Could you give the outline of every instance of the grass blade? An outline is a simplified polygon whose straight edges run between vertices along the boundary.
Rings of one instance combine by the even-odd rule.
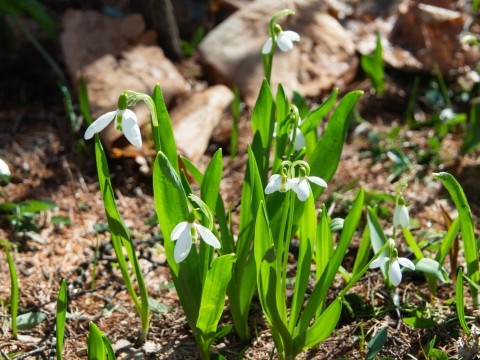
[[[61,283],[57,301],[56,320],[56,352],[57,360],[61,360],[62,358],[64,337],[65,331],[66,316],[67,312],[67,293],[66,282],[64,278]]]

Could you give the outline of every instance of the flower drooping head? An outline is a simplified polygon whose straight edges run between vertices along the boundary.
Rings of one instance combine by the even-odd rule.
[[[136,116],[134,112],[127,108],[128,98],[127,94],[123,93],[119,97],[117,110],[106,113],[101,116],[88,127],[84,135],[85,140],[91,139],[95,133],[98,133],[105,129],[112,121],[115,121],[115,127],[117,131],[122,131],[129,142],[139,149],[142,145],[142,139],[140,130]]]

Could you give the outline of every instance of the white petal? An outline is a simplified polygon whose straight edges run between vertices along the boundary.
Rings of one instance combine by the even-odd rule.
[[[398,261],[392,261],[390,264],[389,270],[388,272],[389,278],[391,282],[394,286],[398,286],[400,284],[402,277],[402,271],[401,273],[400,265]]]
[[[217,249],[221,247],[220,243],[213,233],[207,228],[202,225],[198,224],[194,224],[194,225],[200,234],[201,238],[209,245]]]
[[[270,177],[267,185],[265,189],[265,194],[270,194],[274,192],[279,190],[281,184],[282,178],[283,177],[279,174],[275,174]]]
[[[94,135],[95,133],[99,133],[101,131],[106,128],[109,123],[114,120],[117,111],[113,111],[102,115],[89,126],[86,131],[84,135],[84,139],[87,140],[91,139]]]
[[[415,266],[413,262],[408,259],[409,258],[399,257],[398,260],[399,264],[412,270],[415,270]]]
[[[289,30],[281,32],[283,35],[288,37],[291,41],[300,41],[300,36],[297,32]]]
[[[383,256],[379,256],[378,258],[371,262],[370,267],[370,269],[372,269],[380,267],[390,260],[388,257]]]
[[[0,159],[0,175],[9,176],[11,175],[11,172],[7,163],[2,159]]]
[[[287,52],[293,49],[293,43],[291,39],[286,35],[285,36],[285,32],[282,32],[278,37],[277,42],[278,46],[282,51]]]
[[[266,41],[264,45],[263,44],[262,53],[263,54],[265,55],[270,53],[272,49],[272,39],[270,36]]]
[[[174,258],[177,263],[179,263],[185,259],[188,255],[191,249],[192,245],[192,240],[191,236],[190,231],[183,231],[178,239],[178,240],[175,245],[174,252]]]
[[[294,145],[294,149],[298,151],[299,150],[300,150],[306,146],[305,138],[304,138],[303,134],[300,129],[297,128],[296,131]]]
[[[317,185],[325,188],[327,187],[327,183],[322,179],[320,177],[312,176],[308,176],[307,179],[311,182]]]
[[[139,149],[142,145],[142,139],[140,129],[138,125],[137,118],[134,112],[128,109],[124,113],[122,119],[122,129],[125,136],[129,141],[131,143]]]
[[[175,226],[175,227],[172,231],[171,236],[171,240],[174,241],[175,241],[180,237],[184,230],[187,230],[189,233],[190,231],[191,224],[189,227],[189,223],[186,221],[183,222],[181,222]]]
[[[300,201],[304,201],[309,197],[310,193],[310,187],[306,179],[299,179],[301,180],[296,183],[292,184],[292,189],[297,195]]]

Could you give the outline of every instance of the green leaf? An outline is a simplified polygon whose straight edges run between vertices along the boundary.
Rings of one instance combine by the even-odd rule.
[[[57,301],[56,322],[56,352],[57,360],[62,360],[63,347],[65,328],[66,317],[67,311],[67,292],[66,283],[65,279],[62,279],[59,292]]]
[[[213,156],[206,170],[201,183],[201,191],[202,199],[208,207],[212,210],[216,208],[217,200],[219,196],[221,179],[222,179],[223,164],[222,159],[222,150],[218,149]]]
[[[110,342],[106,336],[106,335],[103,334],[102,337],[103,343],[106,350],[106,352],[108,356],[108,360],[116,360],[115,352]]]
[[[384,91],[385,85],[384,66],[383,62],[382,51],[381,38],[379,32],[377,35],[376,47],[374,53],[370,55],[362,55],[360,61],[361,59],[361,66],[363,70],[366,74],[372,83],[377,93],[382,94]]]
[[[441,264],[434,260],[429,258],[422,258],[415,262],[415,270],[423,272],[431,275],[435,277],[442,282],[448,282],[448,278],[446,274],[446,271]]]
[[[10,305],[10,309],[12,332],[13,337],[17,339],[18,329],[18,321],[17,316],[18,312],[19,292],[18,278],[14,261],[6,244],[5,249],[8,266],[9,267],[10,279],[11,296]]]
[[[251,122],[254,136],[252,144],[252,150],[255,156],[262,184],[266,184],[268,174],[270,150],[272,139],[274,123],[274,103],[269,84],[266,80],[264,80],[259,94],[253,110]]]
[[[316,236],[316,212],[313,197],[309,196],[306,201],[300,222],[299,237],[299,242],[300,242],[296,275],[292,301],[291,304],[289,321],[288,325],[290,334],[291,332],[292,334],[297,323],[298,317],[303,306],[306,291],[308,286],[311,264]]]
[[[106,360],[106,353],[104,344],[103,339],[103,334],[99,328],[91,321],[89,324],[89,333],[87,337],[87,346],[88,360]]]
[[[292,346],[292,338],[288,330],[286,319],[279,313],[278,308],[277,301],[285,301],[282,299],[277,299],[277,286],[281,286],[279,273],[276,268],[277,264],[277,255],[275,250],[271,232],[265,207],[262,204],[258,210],[257,219],[255,228],[254,249],[255,262],[257,270],[257,287],[261,305],[270,326],[274,342],[278,352],[282,354],[291,352]]]
[[[386,235],[384,233],[374,209],[369,207],[368,208],[367,218],[370,235],[371,242],[374,253],[377,254],[379,250],[387,241]],[[385,264],[381,266],[381,269],[384,279],[387,279],[386,266]],[[388,251],[385,251],[383,255],[388,257]]]
[[[434,178],[440,179],[443,185],[449,192],[454,202],[459,214],[460,221],[460,225],[462,236],[466,261],[467,274],[475,284],[479,284],[480,280],[480,276],[478,260],[478,251],[475,236],[471,210],[464,192],[461,186],[455,178],[450,174],[446,172],[433,174]],[[471,294],[474,307],[478,307],[479,303],[479,292],[473,287],[471,287]]]
[[[54,209],[58,207],[56,203],[55,202],[51,200],[46,199],[44,200],[28,200],[24,201],[21,203],[22,209],[22,213],[30,212],[32,213],[36,213],[49,210]]]
[[[315,322],[306,332],[294,337],[294,344],[295,354],[313,347],[329,337],[335,328],[340,318],[342,307],[342,303],[340,298],[336,298],[327,308]]]
[[[418,317],[414,316],[416,317],[405,317],[402,319],[405,324],[413,328],[418,329],[426,329],[434,327],[438,325],[434,320],[427,318],[422,317]]]
[[[369,342],[368,345],[368,350],[366,358],[368,360],[372,360],[374,359],[376,354],[382,349],[385,344],[387,340],[388,333],[387,331],[387,327],[383,327],[375,334]]]
[[[177,150],[171,120],[165,103],[160,85],[156,84],[152,97],[156,110],[156,115],[158,124],[158,128],[151,129],[157,137],[160,144],[156,148],[157,151],[162,151],[170,162],[170,164],[177,173],[179,172]]]
[[[202,292],[199,315],[196,326],[203,343],[199,345],[209,352],[211,344],[215,338],[218,324],[224,308],[226,291],[228,285],[232,274],[233,263],[235,262],[236,258],[235,254],[227,254],[219,257],[213,260],[210,268],[207,272]]]
[[[18,316],[17,317],[17,326],[18,330],[26,330],[31,329],[37,326],[47,318],[46,314],[42,312],[27,312],[29,313],[22,314]]]
[[[79,80],[78,89],[79,108],[82,115],[87,126],[91,124],[93,120],[90,109],[89,102],[87,87],[87,86],[83,77],[82,75]]]
[[[305,332],[315,314],[325,306],[325,302],[328,290],[333,282],[349,246],[359,222],[363,206],[364,192],[361,188],[358,193],[349,215],[345,218],[344,228],[341,234],[336,248],[331,257],[326,268],[321,277],[317,282],[301,316],[294,335],[300,335]]]
[[[201,291],[201,283],[198,260],[198,253],[195,251],[191,251],[187,259],[178,265],[174,258],[174,248],[175,244],[171,239],[171,235],[172,231],[177,224],[187,220],[189,212],[186,195],[179,177],[170,163],[167,157],[160,151],[155,160],[153,170],[153,183],[155,207],[157,212],[159,222],[164,238],[165,251],[170,268],[173,280],[188,321],[191,328],[195,329],[199,311]]]
[[[455,296],[457,313],[460,324],[467,335],[470,335],[470,330],[467,324],[464,311],[464,299],[463,276],[463,268],[459,267],[457,271],[456,280],[456,292]]]
[[[315,130],[318,126],[323,118],[329,113],[336,101],[338,95],[339,89],[334,89],[327,99],[322,104],[312,111],[308,113],[302,122],[300,128],[303,134],[307,134],[311,131]]]
[[[327,127],[317,144],[308,160],[311,170],[310,175],[320,177],[327,182],[330,181],[337,169],[340,159],[342,150],[349,124],[349,116],[351,111],[354,107],[363,92],[359,91],[353,91],[344,96],[333,113],[328,122]],[[320,187],[313,187],[314,198],[317,199],[325,188]]]

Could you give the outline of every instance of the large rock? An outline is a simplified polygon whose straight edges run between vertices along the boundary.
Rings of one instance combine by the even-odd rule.
[[[233,92],[227,87],[223,85],[217,85],[189,96],[189,98],[174,108],[170,114],[174,130],[174,134],[177,146],[180,153],[191,161],[197,162],[206,150],[213,131],[219,124],[223,114],[229,107],[233,99]]]
[[[92,11],[85,12],[70,10],[65,15],[63,22],[64,30],[61,36],[62,45],[67,67],[74,81],[83,76],[87,85],[88,92],[92,114],[95,118],[108,111],[112,111],[116,108],[118,97],[124,90],[131,90],[151,94],[155,85],[160,83],[167,105],[175,97],[187,91],[186,82],[173,64],[165,57],[163,52],[155,43],[155,33],[145,31],[145,25],[142,16],[135,14],[121,18],[110,18],[100,13]],[[128,144],[120,133],[110,126],[101,134],[108,151],[117,146],[123,148]],[[138,115],[140,126],[149,121],[150,117],[147,107],[140,106],[134,110]]]
[[[344,82],[348,82],[355,76],[358,62],[355,52],[355,46],[340,24],[332,17],[325,12],[322,2],[315,0],[297,0],[291,2],[294,6],[296,14],[282,19],[282,28],[297,31],[301,37],[300,43],[295,43],[294,49],[288,53],[276,52],[273,64],[272,83],[274,89],[280,81],[290,95],[294,89],[305,95],[314,96]],[[255,102],[263,77],[263,71],[261,57],[261,49],[268,36],[268,22],[272,15],[284,8],[285,4],[279,1],[257,0],[235,13],[209,33],[200,45],[199,50],[202,59],[211,69],[217,80],[230,85],[237,85],[246,102],[251,105]]]

